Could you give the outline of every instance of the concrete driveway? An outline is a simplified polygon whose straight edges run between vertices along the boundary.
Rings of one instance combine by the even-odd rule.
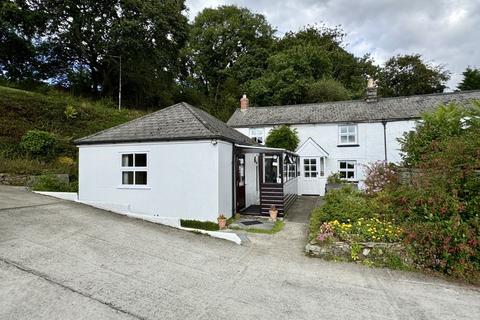
[[[284,231],[275,235],[254,235],[246,246],[239,246],[232,243],[128,218],[86,206],[28,193],[19,188],[0,187],[0,319],[312,319],[480,319],[480,293],[478,289],[416,274],[369,268],[352,264],[333,263],[306,257],[302,253],[305,224],[289,222]]]

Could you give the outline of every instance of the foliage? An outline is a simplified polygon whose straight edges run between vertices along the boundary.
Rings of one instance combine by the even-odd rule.
[[[73,105],[68,105],[65,109],[64,113],[66,118],[69,119],[75,119],[77,117],[78,113],[78,112]]]
[[[20,145],[25,151],[34,156],[41,156],[45,157],[53,154],[56,142],[56,137],[51,133],[44,131],[34,129],[28,131],[22,136],[21,140]]]
[[[338,172],[333,172],[335,173],[331,173],[327,178],[327,183],[330,184],[341,184],[345,183],[345,180],[340,177],[340,173]]]
[[[352,221],[356,221],[361,218],[367,218],[374,217],[377,213],[377,204],[372,201],[368,201],[363,195],[361,191],[355,189],[349,185],[345,185],[343,188],[329,191],[325,196],[325,202],[322,207],[314,209],[312,212],[310,220],[310,237],[314,239],[322,223],[336,220],[342,223],[348,223]]]
[[[396,165],[392,163],[387,163],[383,161],[373,163],[366,167],[365,171],[366,177],[364,183],[367,194],[376,193],[382,191],[387,187],[391,185],[396,184],[398,180],[396,169]]]
[[[377,72],[369,57],[357,58],[343,48],[344,33],[340,28],[333,28],[309,26],[297,32],[290,32],[277,42],[273,51],[266,61],[266,68],[262,74],[244,85],[244,91],[248,92],[253,104],[264,105],[294,104],[301,103],[331,101],[348,99],[350,97],[362,97],[365,84],[365,74]]]
[[[247,232],[265,234],[274,234],[280,231],[284,228],[285,224],[285,222],[277,219],[274,224],[272,228],[273,229],[267,230],[263,229],[251,228],[245,229]]]
[[[182,219],[180,221],[182,227],[198,229],[212,231],[218,231],[219,227],[217,223],[209,221],[188,220]]]
[[[288,126],[282,125],[271,130],[268,135],[265,142],[267,147],[281,148],[292,151],[296,150],[300,141],[296,129],[292,129]]]
[[[32,189],[36,191],[43,191],[64,192],[78,192],[78,182],[68,182],[58,178],[57,176],[50,174],[47,175],[43,175],[36,177],[32,186]]]
[[[405,96],[422,94],[437,93],[443,92],[446,87],[446,83],[450,77],[449,72],[444,69],[443,66],[439,66],[424,62],[419,54],[413,55],[398,55],[391,58],[386,62],[384,68],[380,71],[378,82],[380,95],[385,97],[396,96]]]
[[[471,90],[480,90],[480,69],[473,69],[469,67],[463,72],[464,79],[458,84],[458,89],[462,91]]]
[[[377,218],[370,218],[366,219],[362,217],[357,219],[356,221],[350,221],[346,223],[339,222],[338,220],[334,220],[327,223],[333,231],[333,236],[341,241],[354,242],[363,242],[367,241],[380,242],[398,242],[402,237],[403,232],[401,228],[396,226],[392,221],[380,220]]]

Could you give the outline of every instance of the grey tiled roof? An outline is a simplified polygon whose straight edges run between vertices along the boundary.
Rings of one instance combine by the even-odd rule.
[[[455,101],[465,105],[470,101],[476,99],[480,99],[480,91],[468,91],[462,92],[421,95],[404,97],[388,98],[381,98],[376,102],[372,102],[368,103],[363,100],[357,100],[311,104],[262,107],[251,107],[244,111],[237,109],[227,123],[230,127],[248,127],[264,125],[318,123],[353,122],[374,122],[384,120],[398,120],[419,118],[422,113],[433,110],[441,104]]]
[[[216,139],[249,145],[253,144],[251,139],[236,130],[231,128],[221,121],[204,111],[182,102],[131,121],[120,125],[74,141],[76,145],[85,144],[112,143],[129,142],[158,141],[185,140],[210,139]]]

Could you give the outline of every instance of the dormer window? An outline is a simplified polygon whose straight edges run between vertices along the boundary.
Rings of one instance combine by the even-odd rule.
[[[358,144],[357,133],[357,125],[340,125],[339,128],[339,146],[348,145],[356,145]]]
[[[263,128],[250,128],[249,136],[256,142],[260,144],[264,144],[264,137],[265,133]]]

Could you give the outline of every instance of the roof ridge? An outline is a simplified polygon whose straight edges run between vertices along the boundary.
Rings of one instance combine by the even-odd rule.
[[[174,107],[180,104],[181,103],[177,103],[177,104],[172,105],[165,108],[161,109],[155,111],[142,116],[131,120],[120,124],[100,131],[90,135],[76,139],[72,142],[76,143],[77,141],[81,141],[92,138],[109,131],[128,125],[132,123],[132,122],[136,122],[141,120],[152,116],[157,113]]]
[[[220,133],[204,119],[203,118],[201,115],[196,112],[196,109],[201,110],[185,102],[181,102],[181,103],[197,120],[201,122],[204,127],[214,135],[220,135]]]
[[[439,96],[444,96],[455,95],[476,93],[480,93],[480,90],[467,90],[465,91],[444,92],[438,93],[419,94],[413,95],[408,95],[392,97],[378,97],[379,100],[377,102],[381,101],[390,100],[397,100],[411,98],[417,98]],[[252,106],[249,108],[273,108],[286,107],[309,106],[315,106],[327,104],[339,104],[352,103],[365,102],[365,99],[352,99],[348,100],[331,101],[307,103],[295,104],[272,105],[262,106]],[[236,109],[235,112],[239,110],[240,109]],[[375,102],[371,103],[374,104]]]

